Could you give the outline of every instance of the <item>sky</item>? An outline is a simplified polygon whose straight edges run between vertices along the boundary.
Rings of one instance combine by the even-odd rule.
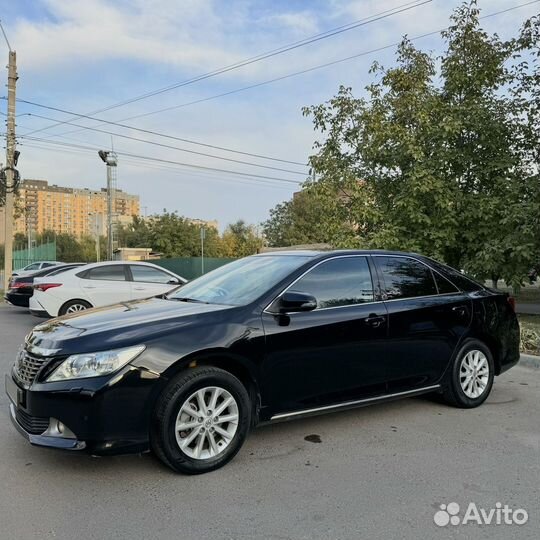
[[[332,29],[421,1],[399,0],[99,0],[0,0],[1,20],[12,48],[17,51],[18,73],[17,98],[53,108],[53,110],[22,102],[17,103],[18,168],[22,177],[48,180],[51,184],[98,189],[105,186],[106,171],[95,150],[114,148],[118,153],[118,188],[140,195],[142,212],[149,215],[167,209],[188,217],[219,221],[221,227],[240,218],[256,225],[268,218],[270,208],[290,198],[308,174],[307,162],[316,138],[311,119],[302,115],[302,107],[328,101],[342,85],[349,86],[360,97],[372,79],[368,69],[374,60],[389,68],[394,62],[395,47],[268,84],[259,83],[398,42],[404,34],[412,37],[447,27],[451,11],[461,2],[442,0],[432,1],[339,34],[251,64],[94,115],[98,118],[126,124],[127,128],[78,117],[54,109],[92,116],[95,111],[177,84]],[[539,2],[482,21],[484,28],[505,38],[515,34],[525,19],[539,12]],[[528,0],[478,0],[485,15],[523,4]],[[437,55],[445,48],[439,35],[416,40],[416,45]],[[142,132],[142,129],[232,150],[236,153]],[[0,58],[8,58],[8,46],[0,40]],[[212,97],[254,85],[260,86],[216,98]],[[102,131],[92,131],[61,122],[67,121]],[[277,158],[284,161],[269,160],[237,152]],[[5,114],[8,103],[0,99],[0,111]],[[177,108],[154,114],[146,114],[172,106]],[[7,70],[0,77],[7,80]]]

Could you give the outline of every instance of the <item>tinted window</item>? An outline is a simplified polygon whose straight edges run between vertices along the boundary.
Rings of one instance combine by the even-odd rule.
[[[125,281],[124,265],[109,265],[107,266],[102,266],[93,268],[87,271],[84,275],[84,279],[104,280],[121,281]]]
[[[374,297],[372,282],[368,263],[366,257],[345,257],[331,260],[321,263],[291,286],[290,291],[307,293],[316,297],[319,308],[323,308],[357,304],[373,301]]]
[[[452,293],[458,292],[458,289],[444,277],[440,274],[436,272],[433,272],[438,289],[439,294],[443,294]]]
[[[48,268],[46,267],[56,266],[56,264],[54,263],[43,263],[42,266],[42,268]]]
[[[34,263],[32,264],[27,266],[23,269],[24,271],[35,270],[40,268],[40,263]]]
[[[155,269],[151,267],[135,265],[130,265],[131,272],[133,277],[133,281],[140,282],[146,282],[166,284],[172,281],[174,277],[162,271]]]
[[[441,264],[437,264],[434,268],[440,268],[442,273],[447,276],[452,282],[455,285],[461,290],[465,292],[470,292],[480,290],[483,288],[482,286],[466,276],[460,272],[450,267]]]
[[[437,294],[437,289],[430,269],[425,265],[415,260],[402,257],[374,257],[382,273],[388,299],[409,298],[413,297],[433,295]]]

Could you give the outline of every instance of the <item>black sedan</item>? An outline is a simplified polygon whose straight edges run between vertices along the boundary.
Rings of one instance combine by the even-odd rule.
[[[61,273],[66,270],[83,265],[86,263],[70,263],[50,266],[23,276],[12,276],[9,282],[7,291],[3,298],[10,304],[15,306],[28,308],[30,299],[33,294],[33,288],[34,278],[38,277],[53,276]]]
[[[454,407],[471,408],[480,405],[489,395],[495,377],[519,361],[519,329],[511,298],[474,282],[457,271],[420,255],[380,251],[340,251],[336,252],[284,252],[258,255],[232,262],[197,279],[166,296],[90,310],[52,320],[36,327],[27,337],[6,384],[13,424],[32,444],[102,454],[153,450],[162,461],[176,471],[193,474],[210,471],[224,465],[239,451],[250,429],[258,424],[360,406],[403,397],[435,392]]]

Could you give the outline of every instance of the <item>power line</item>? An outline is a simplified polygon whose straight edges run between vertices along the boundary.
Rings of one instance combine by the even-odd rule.
[[[192,164],[177,161],[136,154],[115,150],[116,154],[140,159],[182,166],[195,169],[230,174],[255,179],[264,179],[271,180],[299,185],[302,182],[294,180],[255,174],[232,170],[228,169],[224,169]],[[98,147],[87,146],[57,141],[53,141],[41,138],[28,136],[20,136],[21,139],[38,142],[88,150],[94,152],[98,150]]]
[[[250,182],[249,179],[226,177],[228,176],[217,177],[205,171],[189,170],[190,176],[201,177],[215,181],[221,181],[232,182],[259,188],[262,187],[267,187],[285,189],[290,189],[289,185],[278,182],[269,180],[259,180]],[[143,167],[146,169],[153,169],[169,171],[177,171],[188,172],[180,166],[176,166],[157,163],[149,163],[146,161],[134,158],[123,156],[122,161],[126,166],[137,167]],[[52,148],[38,144],[26,142],[23,146],[47,151],[78,154],[91,155],[88,151],[68,148]],[[93,149],[92,154],[96,151]]]
[[[94,118],[88,115],[80,114],[24,100],[17,100],[25,103],[62,112],[97,121],[103,123],[140,131],[181,141],[233,152],[233,150],[206,144],[157,132],[123,124],[121,122],[169,111],[212,100],[245,91],[304,74],[352,60],[397,46],[400,42],[394,42],[389,44],[332,61],[278,77],[229,91],[204,98],[124,118],[118,122],[102,119]],[[482,16],[478,19],[486,19],[540,2],[540,0],[535,0]],[[443,32],[447,27],[409,38],[411,42]],[[305,165],[298,162],[287,161],[244,152],[235,152],[246,155],[301,165]],[[81,128],[63,133],[52,135],[52,137],[61,136],[85,130],[96,130],[88,126],[81,126]],[[63,123],[70,123],[68,120]]]
[[[98,121],[102,123],[142,132],[175,140],[201,146],[220,150],[232,153],[263,159],[302,166],[307,166],[304,163],[253,153],[242,151],[232,149],[179,137],[163,133],[127,125],[108,120],[94,118],[90,116],[59,108],[42,104],[27,100],[17,99],[17,101],[33,106],[72,115],[73,116]],[[97,129],[87,126],[80,126],[80,129],[72,131],[91,130]],[[77,125],[72,123],[71,120],[62,121],[63,124]],[[28,113],[24,113],[23,115],[40,117],[39,115]],[[31,135],[41,130],[36,130],[26,133],[26,135]],[[56,121],[56,119],[49,119],[43,116],[42,118]],[[218,157],[207,154],[202,154],[212,157]],[[60,136],[63,134],[56,134],[55,136]],[[228,158],[219,158],[223,160]],[[190,152],[188,149],[184,151]],[[3,97],[0,99],[7,99]],[[293,172],[298,173],[298,171]]]
[[[226,161],[251,166],[304,176],[307,174],[302,172],[249,162],[215,155],[196,151],[174,146],[149,140],[109,131],[96,128],[88,128],[94,131],[100,133],[111,135],[135,141],[162,147],[179,151]],[[27,113],[31,116],[47,120],[55,120],[52,118],[32,113]],[[87,127],[71,122],[65,122],[71,125],[85,129]],[[60,109],[42,106],[42,107],[57,110],[61,112],[67,112]],[[148,130],[141,130],[155,135],[159,135],[157,132],[152,132]],[[176,139],[176,137],[164,135],[160,135],[168,138]]]
[[[348,24],[340,27],[338,27],[291,44],[283,46],[236,63],[215,70],[211,72],[146,93],[89,113],[90,116],[117,108],[185,86],[231,71],[304,46],[378,21],[409,10],[431,2],[433,0],[423,0],[421,1],[409,2]],[[34,131],[29,134],[34,134],[68,122],[60,122]]]

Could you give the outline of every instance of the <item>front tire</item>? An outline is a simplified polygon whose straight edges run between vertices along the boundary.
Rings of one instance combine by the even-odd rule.
[[[232,459],[240,449],[247,436],[251,420],[251,405],[247,390],[241,382],[230,373],[218,368],[208,366],[194,368],[181,373],[170,382],[159,398],[153,421],[151,437],[152,448],[159,459],[175,471],[187,474],[201,474],[220,468]]]
[[[91,304],[83,300],[71,300],[62,305],[59,311],[59,315],[62,316],[62,315],[78,313],[78,312],[86,310],[92,307]]]
[[[473,408],[482,404],[490,394],[494,379],[494,362],[490,349],[482,342],[475,339],[468,339],[458,352],[453,361],[448,378],[448,382],[443,394],[444,400],[450,405],[461,408]]]

